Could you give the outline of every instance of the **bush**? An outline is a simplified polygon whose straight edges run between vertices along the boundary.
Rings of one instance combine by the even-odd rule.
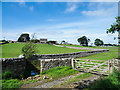
[[[8,71],[5,71],[2,75],[2,79],[10,79],[14,78],[14,74],[10,71],[6,70]]]
[[[27,42],[23,48],[22,47],[22,52],[25,57],[25,59],[30,59],[35,53],[36,55],[36,45],[31,42]]]
[[[115,70],[114,70],[112,74],[111,74],[106,78],[102,78],[96,81],[89,86],[89,89],[92,90],[96,90],[96,88],[101,88],[103,90],[108,90],[106,89],[111,90],[114,88],[116,90],[120,90],[120,86],[119,88],[120,84],[120,72],[119,72]]]

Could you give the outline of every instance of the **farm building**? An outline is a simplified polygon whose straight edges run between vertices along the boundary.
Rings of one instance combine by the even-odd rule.
[[[45,44],[47,43],[47,39],[40,39],[40,43]]]

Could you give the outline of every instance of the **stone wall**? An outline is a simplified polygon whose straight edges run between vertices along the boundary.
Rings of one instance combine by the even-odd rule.
[[[2,72],[5,72],[3,71],[9,70],[13,72],[14,74],[18,75],[23,74],[26,66],[26,60],[23,58],[0,58],[0,61],[2,61]]]
[[[71,66],[71,62],[73,58],[59,58],[57,59],[42,59],[41,62],[40,68],[40,72],[44,72],[46,70],[50,69],[54,67],[67,66]]]
[[[76,52],[72,53],[62,54],[46,54],[36,55],[35,58],[38,59],[48,59],[61,58],[76,58],[88,56],[94,54],[105,52],[108,52],[110,50],[104,49],[103,50],[89,51]]]
[[[105,52],[107,52],[110,50],[98,50],[96,51],[89,51],[77,52],[73,53],[61,54],[47,54],[35,55],[32,59],[32,61],[37,60],[41,60],[39,61],[43,62],[42,66],[40,64],[40,68],[41,66],[42,68],[41,70],[43,71],[51,68],[53,67],[60,66],[72,65],[70,64],[71,62],[71,58],[76,58],[88,56],[94,54]],[[3,72],[6,70],[10,70],[12,71],[17,75],[23,74],[26,67],[26,60],[23,58],[0,58],[0,61],[2,61],[2,68]],[[65,58],[69,58],[70,59],[65,59]],[[43,69],[44,66],[45,69]]]

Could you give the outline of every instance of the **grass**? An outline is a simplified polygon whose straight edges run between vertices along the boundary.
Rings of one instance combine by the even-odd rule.
[[[23,82],[17,79],[11,79],[9,80],[2,80],[2,86],[3,90],[5,90],[6,87],[6,90],[9,88],[20,88],[20,86],[22,83]]]
[[[120,72],[116,71],[115,71],[106,78],[103,78],[99,79],[93,83],[89,86],[88,90],[95,90],[99,88],[102,90],[111,90],[115,89],[116,90],[120,90]]]
[[[55,79],[67,76],[78,73],[80,71],[73,70],[71,66],[61,66],[63,67],[58,67],[52,68],[48,70],[47,70],[44,72],[40,74],[40,76],[44,76],[45,75],[49,77],[52,77],[52,80],[56,80]],[[11,73],[7,71],[5,73],[4,72],[2,77],[4,78],[2,81],[2,88],[7,90],[7,88],[20,88],[20,85],[25,84],[31,83],[32,82],[33,83],[41,80],[30,80],[23,82],[23,81],[16,78],[16,80],[14,77],[14,80],[12,75],[11,77]]]
[[[100,65],[106,67],[109,65]]]
[[[104,63],[104,61],[92,61],[90,62],[97,63]]]
[[[109,49],[111,51],[102,53],[92,55],[85,57],[77,58],[80,59],[87,59],[100,60],[109,60],[114,58],[118,56],[118,51],[117,47],[96,47],[94,48],[103,49]]]
[[[47,70],[41,74],[43,75],[47,75],[49,77],[53,77],[51,78],[55,79],[67,76],[74,74],[79,72],[80,71],[73,70],[71,66],[63,66],[61,67],[57,67],[49,69],[51,70]]]
[[[83,73],[85,74],[81,74],[75,77],[68,80],[67,79],[67,83],[70,83],[68,84],[73,83],[80,80],[81,79],[82,79],[86,78],[92,75],[91,73]]]
[[[101,60],[107,60],[112,59],[118,56],[118,47],[100,47],[94,46],[92,47],[86,47],[84,48],[89,48],[102,49],[109,49],[111,51],[108,52],[96,54],[90,56],[78,58],[79,59],[88,59]],[[77,45],[63,45],[65,46],[78,47],[83,47],[85,46]]]
[[[85,51],[90,51],[88,50],[84,50],[76,49],[72,49],[64,47],[58,47],[53,45],[43,44],[37,44],[37,49],[38,53],[36,54],[53,54],[68,53],[76,52]],[[2,45],[2,58],[19,57],[18,56],[23,53],[21,51],[22,49],[22,47],[26,44],[24,43],[10,43]]]

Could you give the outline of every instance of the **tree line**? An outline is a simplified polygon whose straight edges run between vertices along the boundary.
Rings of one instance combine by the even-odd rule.
[[[90,41],[90,39],[85,36],[83,36],[77,39],[77,40],[80,44],[80,45],[84,46],[88,46],[88,44]],[[97,38],[94,43],[96,46],[100,46],[104,45],[104,42],[101,40]]]

